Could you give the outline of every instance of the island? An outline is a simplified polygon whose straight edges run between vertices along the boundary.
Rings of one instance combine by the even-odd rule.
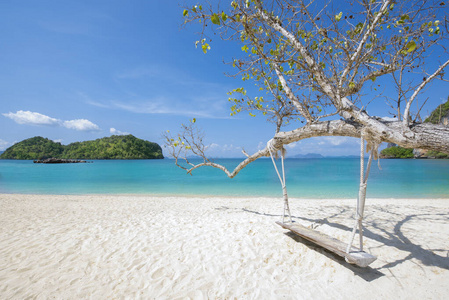
[[[82,160],[107,159],[163,159],[162,149],[157,143],[151,142],[137,138],[132,135],[114,135],[112,136],[89,141],[77,142],[66,145],[39,136],[24,140],[15,144],[7,149],[0,155],[0,159],[33,160],[38,160],[42,161],[50,158],[57,161]]]

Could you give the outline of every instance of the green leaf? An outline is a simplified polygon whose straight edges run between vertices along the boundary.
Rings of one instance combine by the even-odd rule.
[[[335,19],[336,21],[340,21],[342,16],[342,12],[341,12],[337,15],[335,15]]]
[[[185,18],[188,14],[188,10],[186,9],[184,9],[183,14],[183,15]]]
[[[221,17],[223,21],[226,21],[228,17],[225,12],[222,12]]]
[[[245,52],[248,52],[248,46],[247,45],[243,45],[245,46],[241,47],[241,50]]]
[[[409,53],[415,50],[417,46],[415,42],[416,41],[409,41],[411,42],[407,43],[406,48],[408,53]]]
[[[202,49],[204,53],[207,53],[208,50],[210,50],[210,48],[209,44],[206,43],[202,45]]]
[[[211,16],[211,19],[212,23],[217,25],[221,25],[219,16],[215,13]]]

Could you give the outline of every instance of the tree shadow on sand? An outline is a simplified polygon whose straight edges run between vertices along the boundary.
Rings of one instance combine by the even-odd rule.
[[[435,248],[425,248],[420,244],[412,242],[411,232],[403,229],[412,222],[424,222],[430,226],[435,222],[442,222],[449,225],[449,212],[433,212],[431,207],[423,207],[420,209],[421,213],[407,215],[396,213],[401,211],[401,206],[388,205],[384,206],[370,206],[369,215],[373,217],[386,216],[382,218],[368,218],[364,223],[364,237],[377,241],[380,245],[379,247],[388,246],[393,247],[403,252],[408,253],[403,257],[389,262],[379,267],[375,268],[368,267],[362,268],[349,264],[341,257],[317,245],[302,238],[291,232],[284,233],[289,237],[324,255],[349,269],[362,278],[367,281],[372,281],[384,275],[383,271],[388,271],[405,262],[414,259],[426,266],[431,266],[449,270],[449,249]],[[293,222],[307,223],[311,223],[314,229],[324,224],[331,227],[350,233],[352,228],[333,220],[341,220],[349,218],[353,220],[351,216],[354,209],[348,206],[338,207],[338,211],[329,216],[318,218],[311,218],[300,216],[292,216]],[[281,215],[262,213],[246,209],[241,209],[245,212],[264,216],[281,218]],[[412,233],[422,236],[426,235],[425,231],[417,233],[416,231]],[[446,253],[446,256],[438,254],[436,253]],[[327,207],[323,207],[323,211],[326,211]]]

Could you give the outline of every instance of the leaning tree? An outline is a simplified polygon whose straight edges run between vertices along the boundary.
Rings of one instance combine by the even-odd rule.
[[[177,165],[190,173],[198,167],[209,166],[221,169],[231,178],[246,166],[257,159],[283,150],[284,145],[312,137],[327,136],[362,137],[377,156],[377,148],[381,142],[394,143],[402,147],[426,149],[449,153],[449,127],[421,122],[418,100],[421,91],[434,80],[444,80],[444,70],[449,64],[447,36],[449,32],[448,5],[441,1],[350,0],[345,3],[335,1],[273,0],[269,1],[253,0],[241,0],[186,7],[183,12],[185,23],[198,23],[202,28],[200,40],[195,43],[206,53],[211,49],[209,34],[218,34],[222,39],[241,43],[242,56],[234,58],[229,62],[236,70],[234,76],[241,76],[243,81],[253,81],[258,87],[261,95],[251,98],[243,86],[230,91],[231,115],[246,111],[252,116],[262,114],[275,124],[274,135],[265,148],[253,154],[244,153],[247,158],[232,171],[208,159],[202,133],[195,127],[194,120],[188,125],[183,125],[180,133],[174,138],[168,131],[165,135],[166,144]],[[382,100],[387,104],[386,109],[394,108],[394,118],[387,119],[369,115],[366,108],[370,102]],[[394,85],[396,93],[373,99],[363,94],[380,80],[383,85]],[[194,164],[186,158],[189,153],[202,157],[203,163]],[[284,125],[296,123],[298,128],[283,132]],[[180,159],[186,160],[187,164],[180,163]],[[417,109],[411,109],[415,102]]]
[[[232,106],[232,115],[245,111],[251,115],[262,114],[275,124],[274,136],[264,149],[252,154],[244,153],[247,158],[231,171],[207,158],[202,134],[193,123],[182,126],[182,131],[176,136],[166,133],[166,146],[176,160],[176,164],[190,173],[200,166],[211,166],[221,169],[231,178],[250,163],[273,152],[283,151],[284,145],[312,137],[327,136],[360,137],[367,141],[369,148],[376,149],[380,143],[387,142],[410,148],[426,149],[449,153],[449,127],[420,122],[420,107],[425,101],[418,102],[420,93],[434,80],[444,80],[444,69],[449,65],[448,44],[448,4],[442,1],[349,0],[344,3],[340,1],[288,0],[240,0],[201,4],[183,9],[185,24],[195,23],[202,27],[200,40],[195,44],[206,53],[211,49],[210,34],[218,34],[222,39],[241,44],[242,55],[228,61],[236,70],[235,75],[258,86],[261,95],[251,98],[243,86],[230,91]],[[384,101],[387,110],[394,108],[394,118],[386,119],[371,115],[365,110],[371,101]],[[366,97],[366,92],[379,82],[383,85],[394,85],[395,95],[390,94],[374,99]],[[186,158],[189,153],[202,157],[204,161],[196,165]],[[295,130],[283,131],[284,124],[298,124]],[[187,164],[181,164],[180,159],[186,160]]]
[[[235,176],[246,166],[260,157],[277,155],[278,151],[284,156],[284,145],[312,137],[329,136],[361,137],[362,154],[365,141],[371,151],[366,175],[363,174],[364,163],[361,159],[361,181],[358,199],[357,216],[348,253],[357,227],[361,238],[362,223],[367,177],[371,160],[377,157],[377,149],[382,142],[394,143],[402,147],[426,149],[449,153],[449,127],[435,124],[421,122],[420,111],[426,100],[420,99],[424,89],[435,80],[444,80],[444,70],[449,64],[447,36],[449,32],[448,5],[444,1],[420,0],[404,1],[376,0],[318,1],[312,0],[236,0],[185,7],[183,13],[186,24],[196,23],[202,28],[200,40],[195,43],[206,53],[211,49],[211,36],[218,34],[221,39],[241,44],[242,55],[228,61],[236,70],[235,75],[258,86],[260,95],[251,98],[243,86],[230,91],[232,106],[232,115],[246,111],[251,115],[262,114],[275,125],[274,135],[265,148],[251,154],[244,152],[246,158],[233,171],[207,158],[203,135],[195,126],[195,120],[182,127],[182,131],[176,136],[166,133],[166,145],[178,166],[190,173],[201,166],[209,166],[221,169],[231,178]],[[367,113],[367,106],[373,101],[386,103],[385,112],[393,110],[394,118],[381,118]],[[375,89],[378,85],[388,87],[390,91],[381,96],[380,88],[375,98],[365,96],[370,89]],[[278,172],[284,191],[284,216],[288,208],[288,198],[282,172]],[[189,153],[204,158],[200,164],[188,160]],[[297,124],[295,130],[285,130],[285,124]]]

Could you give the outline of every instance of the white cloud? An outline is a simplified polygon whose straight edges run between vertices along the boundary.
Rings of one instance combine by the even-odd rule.
[[[118,130],[114,128],[110,128],[110,133],[113,135],[127,135],[130,133],[126,132],[123,132]]]
[[[63,126],[69,129],[73,129],[79,131],[99,131],[100,129],[97,125],[88,120],[84,119],[75,119],[77,120],[73,120],[65,121],[63,122]]]
[[[325,143],[327,142],[334,146],[338,146],[346,143],[350,140],[352,140],[352,138],[344,137],[334,136],[330,136],[332,137],[323,137],[324,141],[325,139]]]
[[[223,105],[224,101],[219,101],[223,98],[215,97],[210,97],[207,102],[200,98],[185,100],[168,97],[162,96],[164,97],[157,97],[140,101],[123,102],[119,101],[112,101],[108,104],[101,103],[90,101],[86,103],[99,107],[128,111],[133,113],[154,114],[178,115],[191,117],[214,118],[226,119],[230,118],[228,114],[224,115],[218,113]]]
[[[64,121],[59,119],[54,118],[35,112],[19,110],[15,113],[10,112],[8,113],[3,113],[4,116],[9,118],[19,124],[30,125],[58,126],[80,131],[98,131],[100,130],[99,126],[86,119],[80,119]]]
[[[242,152],[242,148],[231,144],[220,145],[220,144],[213,143],[209,145],[208,144],[206,151],[208,157],[214,157],[221,158],[219,157],[230,158],[237,157],[239,158],[244,156]]]
[[[221,146],[215,143],[211,143],[213,144],[208,145],[207,149],[216,149],[220,147]]]
[[[232,88],[225,85],[202,79],[198,79],[192,74],[179,69],[164,65],[158,66],[142,66],[121,71],[116,73],[114,78],[120,91],[118,94],[108,95],[106,99],[90,99],[87,95],[80,93],[85,103],[93,106],[142,114],[158,114],[186,116],[190,118],[194,117],[209,118],[230,119],[228,107],[230,106],[227,101],[228,97],[227,92]]]
[[[338,156],[355,155],[359,154],[360,148],[360,139],[349,137],[320,137],[305,139],[300,141],[296,143],[296,146],[289,149],[290,151],[288,156],[293,156],[297,154],[319,153],[325,156]]]
[[[0,151],[6,150],[8,147],[12,145],[12,143],[10,143],[1,139],[0,140]]]
[[[264,149],[266,146],[267,145],[266,142],[259,142],[257,148],[258,151]]]
[[[285,148],[289,149],[293,149],[297,147],[298,143],[296,142],[293,143],[285,145]]]
[[[15,113],[10,112],[8,113],[3,113],[4,116],[9,118],[13,120],[17,123],[19,124],[36,125],[59,126],[61,121],[57,119],[35,112],[19,110]]]

